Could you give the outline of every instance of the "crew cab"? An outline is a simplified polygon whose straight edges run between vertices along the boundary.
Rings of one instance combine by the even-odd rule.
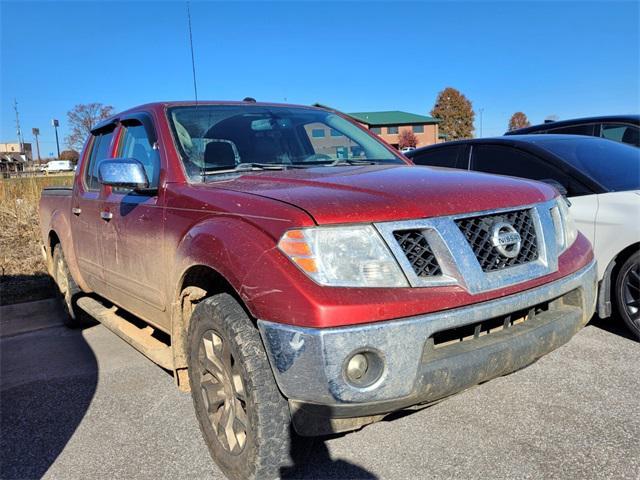
[[[43,252],[73,326],[88,313],[171,373],[180,389],[190,391],[204,438],[216,463],[229,478],[271,478],[290,461],[291,442],[310,436],[357,429],[396,410],[427,405],[479,383],[520,369],[568,341],[593,315],[596,298],[596,266],[588,240],[574,228],[565,200],[543,183],[477,173],[419,167],[347,117],[333,109],[249,102],[161,102],[137,107],[107,119],[93,130],[82,153],[72,189],[45,189],[40,206]]]

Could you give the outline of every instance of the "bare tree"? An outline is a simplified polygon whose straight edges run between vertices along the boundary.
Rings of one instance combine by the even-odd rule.
[[[440,132],[445,134],[449,140],[471,138],[473,133],[473,124],[475,116],[471,102],[460,92],[456,88],[448,87],[438,94],[435,104],[431,112],[432,116],[440,120],[439,128]]]
[[[418,142],[416,135],[414,134],[412,130],[405,129],[400,131],[399,138],[399,148],[401,149],[409,147],[416,147]]]
[[[91,103],[87,104],[79,104],[67,113],[69,127],[70,125],[71,133],[66,137],[65,142],[67,146],[70,150],[80,151],[89,132],[101,121],[109,117],[113,112],[113,107],[109,105],[105,105],[100,103]]]
[[[531,125],[526,115],[522,112],[518,111],[513,114],[510,119],[508,125],[508,130],[510,131],[530,126]]]

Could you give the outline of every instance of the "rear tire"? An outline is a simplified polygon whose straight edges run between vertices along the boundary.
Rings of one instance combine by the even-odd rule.
[[[290,454],[291,430],[288,403],[279,392],[258,332],[240,304],[230,295],[225,293],[209,297],[198,304],[191,317],[188,336],[188,369],[193,402],[201,431],[213,459],[229,479],[267,479],[279,477],[282,467],[290,465]]]
[[[75,303],[77,296],[82,292],[71,275],[67,266],[62,249],[60,244],[55,244],[53,251],[53,269],[54,277],[58,290],[58,296],[62,304],[65,314],[64,324],[70,328],[78,328],[81,324],[81,314]]]
[[[617,309],[620,315],[636,338],[640,341],[640,252],[636,252],[627,259],[620,269],[616,279],[615,292],[615,296]]]

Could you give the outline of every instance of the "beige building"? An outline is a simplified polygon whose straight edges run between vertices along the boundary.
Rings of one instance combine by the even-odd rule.
[[[24,152],[22,151],[19,143],[15,142],[11,142],[9,143],[0,143],[0,155],[6,155],[4,154],[14,155],[18,155],[25,154],[28,160],[32,160],[32,147],[30,143],[23,143],[24,148]]]
[[[397,148],[399,147],[399,135],[401,131],[406,130],[412,131],[417,139],[417,143],[416,147],[420,147],[435,144],[443,140],[440,138],[438,128],[439,120],[432,117],[400,111],[380,111],[376,112],[360,112],[347,114],[353,118],[371,131],[379,136],[388,143]]]
[[[32,148],[30,143],[23,143],[23,151],[19,142],[5,142],[0,144],[0,172],[4,175],[24,171],[26,164],[32,160]]]

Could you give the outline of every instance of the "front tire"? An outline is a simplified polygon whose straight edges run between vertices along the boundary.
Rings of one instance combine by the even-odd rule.
[[[258,332],[240,304],[230,294],[219,294],[201,301],[194,310],[189,326],[188,341],[188,369],[193,401],[200,428],[213,459],[229,479],[261,479],[278,478],[281,467],[290,465],[290,445],[291,439],[290,416],[287,402],[279,392]]]
[[[640,340],[640,252],[636,252],[627,259],[620,269],[616,281],[615,293],[617,310],[633,334]]]
[[[58,296],[62,304],[65,314],[64,322],[67,327],[74,328],[81,326],[81,315],[76,306],[75,301],[81,290],[76,283],[70,273],[60,244],[59,243],[54,246],[53,253],[53,270],[55,282],[58,288]]]

